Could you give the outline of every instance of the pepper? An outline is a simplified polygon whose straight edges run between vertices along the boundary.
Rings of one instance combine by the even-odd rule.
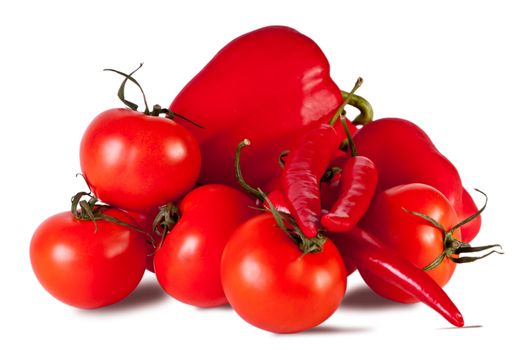
[[[205,128],[200,129],[184,121],[180,121],[194,134],[200,144],[202,156],[202,165],[199,183],[220,183],[236,187],[237,181],[231,169],[234,159],[233,151],[240,140],[247,138],[253,143],[241,165],[248,182],[265,190],[264,184],[281,172],[275,158],[281,151],[290,149],[296,138],[325,121],[335,112],[343,100],[342,93],[330,77],[330,65],[323,52],[313,40],[291,28],[280,26],[270,26],[253,31],[236,38],[219,51],[212,59],[177,95],[170,106],[170,110],[191,119]],[[371,111],[359,96],[355,96],[349,103],[364,111],[356,123],[364,123],[371,119]]]
[[[382,292],[379,287],[388,284],[394,288],[398,288],[413,296],[436,311],[452,324],[457,327],[462,327],[464,323],[463,317],[453,302],[443,290],[432,278],[409,262],[401,257],[393,250],[384,245],[372,235],[356,226],[351,232],[345,234],[349,240],[348,251],[359,272],[369,287],[382,296]]]
[[[342,101],[341,92],[329,75],[329,63],[318,45],[308,37],[291,28],[279,26],[271,26],[252,31],[233,40],[218,52],[212,59],[176,96],[169,109],[186,117],[205,127],[200,129],[187,124],[200,143],[203,159],[199,183],[220,183],[235,186],[236,180],[231,170],[234,159],[232,151],[241,139],[251,139],[252,145],[242,163],[246,180],[259,188],[280,171],[275,156],[283,150],[290,148],[292,140],[319,121],[332,115]]]
[[[368,158],[376,165],[378,172],[378,178],[377,193],[396,186],[409,183],[421,183],[429,185],[437,189],[447,197],[460,217],[465,217],[468,209],[474,209],[475,205],[467,205],[464,210],[463,197],[463,186],[458,172],[454,165],[443,155],[439,152],[427,134],[415,124],[407,120],[398,118],[383,118],[364,125],[355,135],[353,139],[359,154]],[[461,229],[463,240],[470,241],[479,231],[480,220],[473,220]],[[470,236],[465,239],[464,231]],[[469,214],[473,214],[476,210]]]
[[[336,131],[330,124],[321,124],[318,128],[314,129],[307,133],[301,138],[298,146],[292,149],[289,153],[288,158],[281,176],[281,187],[288,204],[292,215],[296,220],[299,227],[306,237],[311,238],[316,236],[320,227],[321,208],[320,195],[320,181],[333,155],[339,144]]]
[[[342,171],[340,179],[340,194],[331,211],[323,216],[321,221],[323,226],[331,232],[346,232],[352,229],[367,211],[374,194],[377,182],[377,171],[375,166],[372,161],[365,157],[356,155],[348,159]]]
[[[339,135],[337,131],[333,126],[340,117],[350,147],[354,150],[351,132],[347,126],[348,122],[344,116],[344,109],[347,104],[352,104],[358,98],[360,99],[361,113],[356,119],[361,119],[363,115],[363,110],[367,110],[369,117],[373,116],[371,107],[367,101],[355,95],[355,91],[361,86],[363,80],[359,77],[350,93],[343,92],[344,100],[327,124],[324,123],[304,134],[298,141],[297,145],[288,153],[286,162],[280,178],[280,184],[291,214],[306,237],[311,238],[316,237],[320,228],[320,219],[322,212],[320,190],[322,177],[325,173],[340,144]]]

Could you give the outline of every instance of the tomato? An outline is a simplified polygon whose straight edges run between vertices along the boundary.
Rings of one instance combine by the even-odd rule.
[[[118,108],[106,111],[98,115],[87,128],[82,139],[80,149],[80,158],[82,171],[93,193],[101,200],[111,205],[127,210],[139,212],[149,212],[164,204],[172,201],[183,195],[193,187],[199,174],[201,160],[199,146],[193,135],[178,123],[166,118],[149,116],[129,109]]]
[[[52,296],[65,303],[75,307],[89,309],[105,306],[123,299],[133,291],[140,281],[145,271],[146,244],[143,235],[128,227],[102,220],[97,221],[97,232],[93,222],[77,219],[69,212],[63,212],[48,218],[35,231],[30,244],[30,257],[34,273],[42,285]],[[116,209],[107,209],[104,213],[131,224],[135,224],[129,216]]]
[[[289,333],[302,331],[316,326],[331,316],[340,304],[346,290],[346,270],[340,254],[330,240],[325,241],[320,252],[302,253],[296,242],[280,229],[271,214],[262,214],[246,222],[236,230],[224,249],[221,266],[221,277],[225,293],[229,302],[237,313],[245,320],[255,326],[275,333]]]
[[[442,193],[429,185],[414,183],[391,188],[377,194],[370,208],[359,224],[360,227],[379,238],[383,242],[397,251],[406,259],[422,270],[443,253],[445,236],[439,229],[423,218],[408,212],[412,211],[427,215],[443,226],[447,231],[459,222],[456,212],[451,203]],[[417,302],[416,299],[370,274],[360,272],[367,284],[375,291],[386,298],[405,303]],[[448,258],[444,258],[438,266],[426,272],[442,287],[447,283],[455,270],[456,264]],[[456,229],[451,236],[457,240],[461,240],[460,230]]]
[[[127,211],[126,213],[132,217],[137,224],[139,228],[143,231],[144,237],[148,247],[146,259],[146,269],[151,272],[154,272],[153,260],[154,256],[155,248],[160,242],[161,236],[153,232],[153,224],[155,219],[157,215],[157,211],[150,212],[146,213],[142,213]]]
[[[154,267],[157,279],[162,288],[173,297],[188,304],[201,307],[209,307],[221,305],[227,303],[221,283],[220,272],[220,265],[222,253],[225,245],[232,234],[238,226],[258,212],[252,208],[254,201],[240,191],[224,185],[209,184],[199,187],[192,191],[184,197],[179,206],[181,217],[179,221],[167,235],[162,245],[154,257]]]

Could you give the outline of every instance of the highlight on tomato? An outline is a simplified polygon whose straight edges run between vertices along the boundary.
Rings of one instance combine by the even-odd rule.
[[[154,257],[154,268],[159,285],[170,295],[181,302],[200,307],[211,307],[226,304],[227,300],[222,287],[220,275],[220,263],[224,247],[236,228],[259,212],[253,208],[254,202],[247,195],[229,186],[217,184],[210,184],[198,187],[185,196],[177,206],[178,220],[166,235]]]
[[[276,217],[268,213],[252,218],[239,227],[226,245],[221,262],[221,278],[226,297],[233,308],[244,320],[257,327],[271,332],[282,333],[299,332],[317,326],[331,316],[340,304],[346,289],[346,269],[338,251],[331,241],[320,235],[314,238],[308,238],[299,232],[288,234],[287,230],[292,228],[291,223],[277,224]]]
[[[438,285],[443,286],[450,280],[458,263],[471,262],[494,253],[501,253],[493,250],[479,257],[470,256],[460,257],[461,253],[472,253],[499,247],[499,245],[490,245],[478,247],[473,247],[462,241],[460,229],[463,225],[481,214],[485,206],[473,215],[467,218],[459,218],[452,204],[443,194],[433,187],[425,184],[413,183],[393,187],[377,194],[369,210],[359,223],[360,227],[374,235],[420,269],[424,269],[427,273]],[[363,279],[377,293],[389,299],[404,303],[410,303],[417,302],[416,298],[366,272],[361,272]]]
[[[141,87],[132,76],[133,73],[125,74],[114,70],[110,70],[125,76],[118,93],[119,98],[129,108],[115,108],[100,113],[88,126],[82,138],[80,146],[80,162],[82,171],[92,192],[105,203],[130,211],[149,213],[155,210],[160,206],[177,199],[193,188],[200,172],[201,158],[199,145],[192,133],[179,123],[173,120],[177,115],[157,105],[150,111],[145,97],[145,112],[137,112],[137,105],[124,98],[124,87],[129,80]],[[160,117],[160,114],[167,114],[166,118]]]

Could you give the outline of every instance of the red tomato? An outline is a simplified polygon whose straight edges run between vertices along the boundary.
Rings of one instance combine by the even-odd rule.
[[[160,206],[176,199],[191,189],[194,185],[199,173],[201,160],[199,146],[192,134],[179,124],[166,118],[149,116],[129,109],[120,108],[106,111],[98,115],[87,128],[81,142],[80,157],[82,171],[92,191],[101,201],[126,210],[141,212],[149,212]]]
[[[225,245],[236,228],[256,213],[251,207],[255,202],[240,191],[224,185],[205,185],[197,188],[184,197],[179,206],[181,217],[178,222],[168,234],[154,258],[154,267],[159,283],[166,292],[175,298],[188,304],[201,307],[209,307],[221,305],[227,303],[220,280],[220,268],[221,256]]]
[[[154,268],[153,263],[155,247],[158,245],[161,239],[161,236],[153,232],[153,224],[155,219],[157,215],[157,211],[146,213],[140,213],[128,211],[126,212],[134,219],[138,226],[143,232],[148,249],[147,248],[146,265],[146,269],[151,272],[154,272]]]
[[[405,258],[421,269],[433,262],[443,252],[445,235],[437,228],[426,220],[403,210],[405,209],[427,215],[443,226],[447,231],[459,221],[453,206],[443,194],[429,185],[415,183],[393,187],[377,194],[370,208],[359,224],[360,227],[379,238],[383,242],[397,251]],[[370,274],[360,272],[366,283],[375,291],[386,298],[405,303],[418,302],[415,298],[388,284],[382,280]],[[457,264],[445,257],[440,264],[427,272],[440,286],[444,286],[450,279]],[[453,233],[453,238],[461,240],[460,230],[456,229]]]
[[[89,309],[105,306],[116,302],[124,298],[133,291],[140,281],[144,273],[145,267],[146,246],[143,236],[133,229],[117,224],[101,220],[97,221],[97,232],[93,222],[75,219],[70,212],[63,212],[47,219],[36,230],[30,243],[30,258],[35,275],[46,290],[57,299],[72,306]],[[128,223],[133,223],[132,219],[121,211],[114,209],[107,209],[104,213]]]
[[[221,277],[227,299],[237,313],[245,320],[255,326],[272,332],[283,333],[299,332],[316,326],[331,316],[340,304],[346,290],[346,270],[341,257],[333,243],[329,239],[325,242],[320,252],[303,253],[293,239],[278,227],[272,214],[262,214],[248,221],[238,228],[226,246],[223,254],[221,268]]]

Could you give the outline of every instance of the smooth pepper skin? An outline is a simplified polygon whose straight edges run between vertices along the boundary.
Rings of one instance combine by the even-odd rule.
[[[463,317],[455,305],[443,290],[432,278],[409,262],[401,257],[393,250],[385,245],[375,237],[357,226],[351,231],[345,234],[350,242],[348,251],[353,261],[356,265],[361,275],[367,274],[404,291],[427,305],[436,311],[452,324],[457,327],[462,327],[464,323]],[[374,286],[373,290],[376,291]]]
[[[374,121],[366,125],[357,132],[354,137],[354,142],[359,154],[368,158],[377,166],[379,176],[378,180],[377,193],[398,185],[410,183],[423,183],[434,187],[444,194],[456,209],[461,208],[462,204],[462,187],[460,177],[457,170],[451,162],[439,152],[425,132],[416,125],[408,120],[396,118],[382,118]]]
[[[470,243],[477,235],[481,227],[481,215],[479,215],[471,221],[467,223],[461,227],[462,240],[466,243]],[[462,198],[462,206],[461,210],[458,210],[457,213],[460,220],[464,219],[472,215],[478,211],[478,208],[473,199],[466,189],[463,189]]]
[[[326,214],[322,218],[322,225],[331,232],[346,232],[351,230],[358,222],[366,212],[375,192],[378,177],[376,168],[372,161],[365,157],[361,156],[355,156],[348,159],[345,164],[340,179],[340,194],[330,212]]]
[[[320,181],[328,166],[338,146],[339,142],[336,130],[328,124],[322,124],[317,128],[312,130],[304,135],[299,141],[297,145],[292,148],[288,155],[284,169],[281,175],[280,183],[289,208],[299,227],[306,236],[311,238],[316,236],[319,228],[321,228],[320,222],[321,214]]]
[[[171,104],[169,109],[190,119],[205,127],[200,129],[190,124],[186,125],[199,141],[203,160],[199,181],[203,183],[218,183],[237,186],[233,168],[236,145],[245,138],[250,139],[252,146],[245,151],[240,164],[247,182],[256,187],[261,187],[273,177],[281,172],[276,158],[284,150],[289,149],[292,142],[298,135],[330,118],[342,102],[341,92],[330,76],[329,63],[321,50],[313,40],[291,28],[282,26],[269,26],[250,32],[235,39],[218,52],[206,66],[184,87]]]
[[[379,178],[376,192],[378,193],[395,186],[411,183],[423,183],[434,187],[445,195],[453,206],[461,219],[476,213],[477,209],[469,194],[463,194],[463,186],[458,172],[454,165],[443,155],[439,152],[425,132],[416,125],[408,120],[397,118],[384,118],[375,120],[361,128],[354,136],[353,140],[359,154],[369,158],[377,166]],[[469,242],[478,234],[482,219],[477,219],[468,223],[461,228],[463,240]],[[468,203],[463,203],[464,199]]]

